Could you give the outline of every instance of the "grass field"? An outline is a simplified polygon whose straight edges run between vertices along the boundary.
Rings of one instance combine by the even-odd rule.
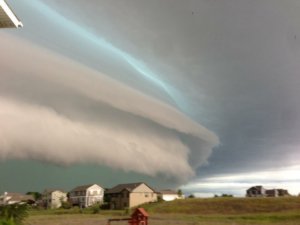
[[[292,197],[290,198],[224,198],[202,199],[193,199],[179,200],[171,202],[162,202],[149,204],[142,206],[150,213],[150,225],[166,225],[170,224],[185,225],[262,225],[266,224],[287,225],[300,225],[300,197]],[[79,210],[70,209],[72,210],[47,210],[37,211],[33,210],[29,212],[29,217],[26,221],[26,225],[105,225],[108,218],[123,217],[128,217],[124,211],[111,211],[103,210],[98,214],[92,214],[87,210],[80,213]],[[113,224],[121,225],[126,224],[118,222]]]

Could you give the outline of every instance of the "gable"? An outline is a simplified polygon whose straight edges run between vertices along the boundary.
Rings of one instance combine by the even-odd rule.
[[[130,192],[135,193],[145,192],[149,193],[154,193],[154,190],[148,186],[144,183],[142,183]]]
[[[94,191],[105,190],[103,188],[96,184],[93,185],[88,188],[87,187],[87,191]]]

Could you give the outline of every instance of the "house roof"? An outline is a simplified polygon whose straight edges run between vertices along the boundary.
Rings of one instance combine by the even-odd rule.
[[[127,191],[132,192],[134,189],[142,184],[144,184],[148,187],[153,191],[155,192],[155,190],[153,189],[145,183],[143,182],[139,182],[137,183],[132,183],[122,184],[116,185],[116,186],[112,188],[107,191],[106,190],[106,194],[120,193],[121,192],[124,190],[129,190]]]
[[[260,186],[255,186],[251,187],[248,189],[246,190],[250,190],[255,189],[259,190],[263,189],[263,186],[259,185]]]
[[[0,28],[7,28],[22,27],[23,25],[22,23],[16,16],[9,6],[5,1],[6,0],[0,0]]]
[[[145,210],[144,208],[138,208],[132,213],[132,217],[137,214],[141,214],[146,217],[149,217],[149,215]]]
[[[88,185],[86,185],[78,186],[71,190],[71,192],[78,191],[85,191],[90,187],[96,184],[86,184]],[[101,188],[101,186],[97,184],[96,185],[100,186]]]
[[[170,189],[167,189],[159,191],[160,194],[168,194],[177,195],[179,194],[175,191]]]
[[[11,197],[7,200],[12,201],[18,202],[25,201],[35,201],[33,196],[31,195],[25,195],[20,193],[6,192],[5,195],[7,197]]]
[[[51,192],[59,191],[64,193],[66,192],[61,189],[55,189],[51,188],[53,189],[49,188],[47,189],[45,189],[43,193],[44,194],[53,193]]]

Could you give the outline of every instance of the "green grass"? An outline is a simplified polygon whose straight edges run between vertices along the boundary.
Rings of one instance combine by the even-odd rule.
[[[271,224],[282,225],[300,225],[300,197],[291,197],[289,198],[223,198],[201,199],[194,199],[178,200],[171,202],[161,202],[142,205],[150,215],[150,225],[166,225],[170,224],[187,225],[227,225],[231,224],[240,225],[267,225]],[[104,210],[100,210],[100,214],[92,214],[91,210],[87,209],[81,211],[77,208],[67,210],[63,209],[49,210],[30,210],[27,224],[34,225],[78,225],[76,224],[97,225],[106,224],[107,218],[118,217],[128,217],[124,211]],[[124,225],[119,223],[119,225]]]
[[[63,208],[57,209],[30,209],[29,212],[29,216],[56,215],[63,215],[82,214],[94,214],[92,209],[90,208],[81,209],[77,207],[73,207],[75,208],[67,209],[61,209]],[[123,210],[100,210],[99,215],[119,216],[125,215],[125,211]]]
[[[190,214],[201,214],[205,215],[210,214],[219,214],[223,215],[259,213],[282,212],[300,210],[300,197],[289,197],[287,198],[221,198],[199,199],[192,199],[178,200],[170,202],[161,202],[149,204],[142,206],[149,212],[155,213]]]

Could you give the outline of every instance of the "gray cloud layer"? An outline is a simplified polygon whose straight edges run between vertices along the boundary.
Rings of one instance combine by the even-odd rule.
[[[29,42],[24,41],[11,35],[1,34],[1,48],[6,54],[0,64],[1,69],[0,84],[0,122],[1,126],[0,139],[0,158],[5,159],[15,158],[20,159],[34,159],[66,165],[77,163],[96,163],[128,171],[133,171],[151,175],[163,174],[169,177],[174,177],[182,181],[194,175],[194,169],[203,164],[211,153],[212,147],[218,144],[218,137],[202,126],[194,122],[174,108],[111,79],[106,76],[47,50],[40,48]],[[193,138],[193,144],[188,140]]]

